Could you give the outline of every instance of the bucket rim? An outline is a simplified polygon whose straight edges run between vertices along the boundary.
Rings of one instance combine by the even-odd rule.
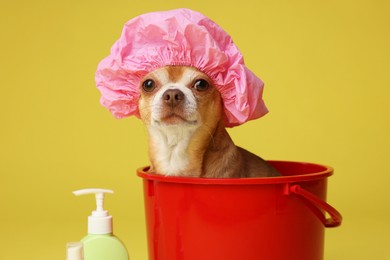
[[[195,184],[218,185],[247,185],[270,184],[277,184],[294,183],[318,180],[327,178],[333,174],[333,169],[332,167],[320,164],[307,162],[272,160],[267,160],[271,165],[276,166],[279,164],[311,167],[319,169],[317,171],[309,173],[286,176],[245,178],[204,178],[194,177],[172,176],[168,176],[146,172],[149,170],[150,166],[142,167],[137,169],[137,175],[143,179],[146,180],[179,184]]]

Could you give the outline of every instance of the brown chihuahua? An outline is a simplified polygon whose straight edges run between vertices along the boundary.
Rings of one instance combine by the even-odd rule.
[[[171,176],[178,176],[216,178],[259,177],[279,176],[280,174],[270,165],[259,157],[235,145],[224,127],[223,104],[220,93],[213,85],[209,77],[195,68],[186,66],[166,66],[148,73],[141,82],[140,91],[139,109],[142,120],[146,126],[149,134],[149,154],[152,166],[150,172]]]

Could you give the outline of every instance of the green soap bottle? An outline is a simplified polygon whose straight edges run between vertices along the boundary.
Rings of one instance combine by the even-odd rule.
[[[113,190],[99,189],[84,189],[72,192],[77,196],[88,194],[95,194],[96,200],[96,209],[88,218],[88,235],[84,237],[81,241],[84,247],[84,260],[130,260],[125,246],[113,233],[112,216],[108,214],[108,211],[103,209],[104,203],[104,193],[113,193]]]

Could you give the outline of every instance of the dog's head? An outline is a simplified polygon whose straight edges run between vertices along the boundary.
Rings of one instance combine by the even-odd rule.
[[[196,128],[203,124],[211,128],[221,121],[223,117],[222,109],[223,105],[219,91],[213,85],[209,77],[195,68],[186,66],[165,66],[149,73],[141,80],[140,89],[139,109],[141,117],[145,125],[157,127],[169,127],[176,126]]]

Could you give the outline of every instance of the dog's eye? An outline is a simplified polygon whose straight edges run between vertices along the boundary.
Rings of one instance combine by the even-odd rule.
[[[209,83],[205,80],[204,79],[200,79],[196,81],[195,80],[194,87],[197,91],[203,92],[201,91],[206,91],[209,87]]]
[[[142,85],[143,90],[147,92],[151,92],[155,89],[156,85],[154,81],[150,79],[146,80],[145,80]]]

